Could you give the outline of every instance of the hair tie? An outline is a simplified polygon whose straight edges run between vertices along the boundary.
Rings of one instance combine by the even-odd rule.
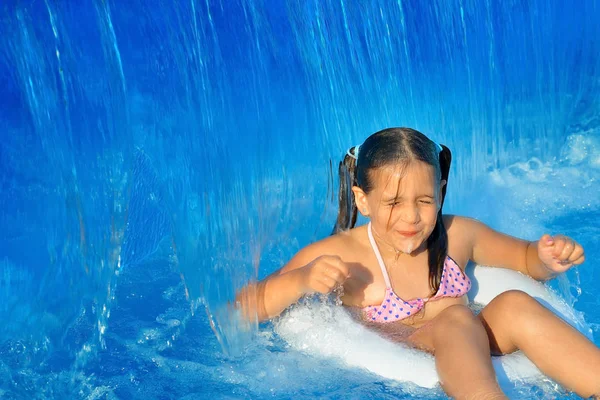
[[[347,155],[356,160],[358,160],[360,145],[355,145],[357,146],[353,146],[354,150],[354,154],[351,153],[352,147],[347,150]]]
[[[440,153],[444,150],[443,149],[442,145],[436,142],[435,143],[439,153]]]

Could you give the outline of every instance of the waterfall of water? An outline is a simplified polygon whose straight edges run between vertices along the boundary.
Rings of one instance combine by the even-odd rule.
[[[104,340],[121,273],[159,254],[166,268],[178,274],[192,314],[205,311],[224,352],[239,355],[257,324],[244,325],[231,315],[231,303],[240,287],[279,268],[299,247],[330,232],[336,213],[336,165],[345,150],[385,126],[411,126],[452,148],[454,158],[446,209],[457,212],[468,211],[483,179],[516,163],[539,159],[542,171],[546,161],[575,154],[562,149],[577,141],[592,149],[599,136],[597,108],[600,92],[598,3],[493,1],[363,2],[306,0],[273,4],[260,0],[155,2],[95,0],[64,2],[45,0],[0,5],[0,233],[0,309],[6,322],[0,329],[0,343],[31,343],[33,347],[66,352],[72,365],[82,350]]]

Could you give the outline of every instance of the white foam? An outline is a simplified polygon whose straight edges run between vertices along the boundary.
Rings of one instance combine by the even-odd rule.
[[[401,344],[393,343],[355,321],[344,308],[322,303],[318,303],[310,306],[301,305],[291,308],[275,325],[275,331],[294,349],[316,356],[337,359],[349,366],[362,368],[388,379],[412,382],[422,387],[433,388],[438,381],[433,358],[428,354],[411,349]]]
[[[312,303],[308,305],[299,305],[291,309],[275,323],[275,332],[287,342],[292,348],[312,356],[334,359],[349,367],[361,368],[384,378],[401,382],[410,382],[425,388],[435,388],[439,381],[433,357],[428,354],[388,340],[354,320],[343,307],[337,307],[329,303]],[[566,320],[589,335],[590,331],[585,324],[581,314],[575,311],[542,284],[516,272],[499,268],[477,267],[474,274],[470,274],[474,284],[470,297],[476,302],[486,304],[503,291],[511,289],[523,290],[548,305]],[[544,379],[540,371],[522,353],[518,352],[506,356],[494,357],[493,362],[501,386],[508,388],[516,381],[539,381]]]
[[[555,219],[575,213],[596,213],[600,206],[600,140],[589,132],[571,135],[565,141],[559,158],[544,160],[533,158],[525,162],[518,162],[504,168],[494,170],[489,173],[485,182],[480,182],[484,188],[480,191],[493,200],[493,208],[487,202],[479,212],[479,215],[470,208],[469,214],[483,219],[494,228],[509,234],[533,240],[537,239],[544,233],[557,233],[548,231],[547,225]]]
[[[600,206],[600,149],[600,140],[594,136],[587,134],[574,134],[567,137],[561,152],[560,158],[547,161],[532,158],[528,161],[515,163],[505,168],[492,171],[489,176],[491,182],[494,186],[505,189],[510,188],[509,194],[526,206],[535,207],[555,208],[561,211],[595,207]]]
[[[589,135],[579,134],[575,134],[568,136],[565,145],[561,150],[561,159],[570,164],[571,165],[575,165],[588,164],[593,167],[600,167],[598,161],[600,158],[600,145],[595,137]]]

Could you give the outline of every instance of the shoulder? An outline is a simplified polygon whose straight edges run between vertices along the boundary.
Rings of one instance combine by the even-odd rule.
[[[311,261],[313,259],[323,255],[338,255],[342,252],[347,240],[348,233],[344,232],[345,233],[339,233],[335,235],[327,237],[316,242],[310,244],[299,250],[297,254],[293,257],[303,260]]]
[[[475,245],[477,236],[480,235],[485,225],[476,219],[453,215],[443,215],[444,226],[446,227],[448,238],[448,255],[460,265],[465,266],[473,257],[473,249]]]
[[[318,257],[326,255],[338,256],[347,262],[346,258],[361,244],[360,237],[365,227],[361,226],[356,228],[330,236],[308,245],[298,251],[294,256],[279,272],[282,273],[305,266]]]
[[[480,230],[486,226],[483,223],[475,219],[461,216],[453,215],[443,215],[443,221],[447,231],[449,238],[450,236],[455,237],[459,236],[462,237],[466,237],[471,236],[475,234]]]

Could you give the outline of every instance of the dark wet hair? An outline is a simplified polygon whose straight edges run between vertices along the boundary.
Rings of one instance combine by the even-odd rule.
[[[358,159],[355,159],[356,147],[351,148],[339,165],[339,172],[340,184],[338,217],[333,230],[333,234],[354,228],[357,218],[357,209],[352,191],[352,186],[358,186],[367,194],[373,190],[373,172],[378,169],[389,165],[407,164],[414,160],[421,161],[434,167],[438,181],[443,180],[447,182],[451,161],[451,151],[445,146],[441,145],[441,151],[437,144],[418,131],[408,128],[388,128],[372,134],[359,148]],[[442,219],[442,207],[440,207],[435,227],[427,241],[429,270],[429,281],[432,292],[436,293],[439,287],[444,264],[447,256],[448,246],[447,232]],[[441,206],[443,206],[447,185],[442,188]]]

